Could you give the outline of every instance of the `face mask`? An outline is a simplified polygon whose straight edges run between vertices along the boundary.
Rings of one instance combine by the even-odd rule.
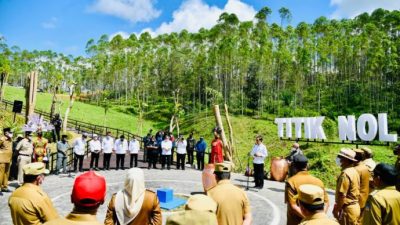
[[[291,150],[292,152],[298,150],[296,148],[292,148]]]
[[[8,132],[4,135],[11,139],[13,136],[13,134],[12,133],[8,133]]]
[[[337,166],[341,167],[341,163],[342,165],[341,160],[339,157],[338,157],[337,156],[335,162]]]

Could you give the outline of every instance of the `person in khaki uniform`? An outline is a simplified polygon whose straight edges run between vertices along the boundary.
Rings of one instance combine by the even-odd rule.
[[[25,134],[25,138],[20,141],[17,145],[16,148],[17,153],[18,151],[18,160],[17,158],[18,166],[18,184],[21,185],[23,184],[24,176],[24,174],[23,169],[24,165],[31,163],[32,156],[33,152],[32,135],[32,132],[26,132]]]
[[[286,183],[285,192],[285,202],[287,205],[287,225],[296,225],[300,223],[305,216],[300,209],[300,207],[297,201],[297,196],[299,193],[299,186],[306,184],[310,184],[315,185],[325,190],[324,185],[322,181],[308,173],[307,168],[308,160],[303,154],[299,154],[294,156],[292,161],[293,171],[295,175],[289,178]],[[329,206],[329,199],[326,191],[324,191],[324,196],[323,200],[325,204],[325,213]]]
[[[369,190],[371,193],[374,189],[373,180],[373,170],[374,170],[376,166],[376,162],[373,159],[373,153],[371,149],[367,147],[361,147],[361,149],[364,153],[364,158],[363,163],[368,169],[370,175],[369,184]]]
[[[166,224],[169,225],[216,225],[218,224],[216,215],[217,207],[216,202],[209,197],[205,195],[201,194],[197,194],[190,197],[187,202],[185,207],[185,211],[168,217]]]
[[[363,225],[400,225],[400,193],[395,189],[396,179],[396,171],[394,167],[388,164],[380,163],[375,167],[374,172],[374,177],[373,179],[377,190],[373,191],[370,195],[366,205],[363,220]]]
[[[334,207],[333,212],[334,217],[338,220],[341,225],[358,225],[358,221],[360,216],[360,206],[358,202],[360,194],[360,177],[357,171],[354,167],[355,162],[356,164],[355,156],[356,154],[352,149],[342,148],[339,153],[336,159],[336,163],[341,167],[342,171],[337,180],[336,190],[335,195],[335,203]]]
[[[234,185],[230,181],[230,173],[232,170],[232,164],[229,162],[224,162],[222,163],[216,163],[214,173],[216,177],[217,182],[216,186],[207,191],[207,195],[213,199],[217,204],[217,215],[218,225],[247,225],[251,224],[252,220],[249,201],[247,196],[245,192],[241,189]]]
[[[44,174],[48,174],[50,172],[45,169],[45,165],[40,162],[27,164],[23,166],[24,176],[24,184],[13,192],[9,198],[8,203],[10,208],[12,220],[14,225],[37,225],[58,218],[58,214],[52,203],[50,199],[47,195],[40,187],[44,180]]]
[[[10,164],[12,159],[12,140],[13,134],[10,128],[4,128],[3,131],[4,136],[0,138],[0,189],[1,187],[0,195],[2,195],[2,192],[11,192],[8,188],[8,180],[10,168]]]
[[[103,224],[97,220],[96,216],[98,208],[104,203],[106,192],[106,182],[104,177],[100,175],[93,171],[89,171],[81,174],[75,179],[71,196],[71,201],[74,205],[73,211],[64,218],[60,218],[44,223],[44,225],[99,225]]]
[[[107,225],[121,224],[126,225],[141,225],[145,224],[154,225],[162,225],[162,217],[158,197],[154,192],[145,189],[144,174],[142,169],[138,168],[132,168],[128,170],[125,180],[124,188],[113,195],[109,203],[104,224]]]
[[[360,195],[359,199],[360,211],[359,223],[361,223],[362,215],[368,196],[370,192],[369,188],[370,178],[370,173],[367,166],[363,163],[364,157],[364,153],[365,152],[360,149],[354,149],[354,150],[356,154],[355,158],[357,161],[354,168],[356,169],[360,177]]]
[[[326,207],[324,204],[326,195],[326,191],[320,187],[316,185],[308,184],[304,184],[299,187],[298,198],[299,206],[302,213],[305,217],[301,222],[300,225],[340,225],[335,220],[329,219],[324,211]]]

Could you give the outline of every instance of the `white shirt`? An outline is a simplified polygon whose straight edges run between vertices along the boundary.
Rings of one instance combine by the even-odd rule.
[[[140,148],[139,143],[140,142],[134,139],[132,139],[129,143],[129,150],[131,154],[136,154],[138,153]]]
[[[262,164],[264,163],[264,159],[268,156],[268,152],[264,144],[260,143],[259,145],[255,144],[250,154],[254,157],[253,162],[255,164]],[[261,156],[255,156],[255,155],[257,153]]]
[[[185,140],[181,141],[183,142],[180,141],[176,142],[177,148],[177,153],[180,154],[186,154],[187,141]]]
[[[104,153],[112,153],[112,151],[114,147],[114,139],[111,137],[108,136],[102,139],[102,148]]]
[[[115,142],[115,147],[114,147],[116,154],[125,154],[128,150],[128,144],[127,140],[124,139],[122,142],[121,139],[117,139]]]
[[[173,153],[171,152],[172,146],[172,142],[169,140],[164,140],[161,142],[162,154],[163,155],[170,155]]]
[[[89,143],[89,148],[91,152],[95,152],[97,153],[101,151],[101,142],[98,140],[96,140],[92,139]]]
[[[81,138],[76,138],[73,144],[73,150],[75,154],[80,155],[84,155],[85,153],[86,140],[85,140],[80,137]]]

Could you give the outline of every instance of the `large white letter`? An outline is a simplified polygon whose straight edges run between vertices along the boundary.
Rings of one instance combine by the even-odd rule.
[[[279,138],[283,138],[284,137],[283,130],[283,125],[286,121],[286,118],[275,118],[275,123],[277,124],[278,128],[278,134]]]
[[[326,138],[322,125],[324,118],[325,117],[312,117],[311,119],[310,117],[311,133],[311,138],[316,139],[326,139]]]
[[[357,133],[361,140],[366,141],[372,141],[376,137],[377,131],[378,131],[376,118],[371,114],[363,114],[358,118],[357,123]],[[366,130],[366,125],[368,122],[368,134]]]
[[[301,138],[302,136],[302,132],[301,127],[302,129],[303,118],[292,118],[292,121],[295,125],[295,137],[297,138]]]
[[[397,134],[388,134],[387,116],[387,114],[385,113],[382,113],[378,114],[379,132],[379,139],[380,141],[395,142],[397,141]]]
[[[340,116],[338,117],[339,129],[339,139],[343,141],[347,140],[355,141],[357,137],[356,136],[355,117],[356,116],[348,116],[346,120],[346,116]]]
[[[306,117],[308,118],[304,118],[304,132],[305,138],[310,139],[311,139],[311,129],[310,118]]]
[[[291,118],[286,118],[286,137],[288,138],[292,138],[292,123]]]

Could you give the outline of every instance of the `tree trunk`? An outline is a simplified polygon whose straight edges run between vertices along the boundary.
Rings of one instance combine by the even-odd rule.
[[[1,73],[0,76],[0,103],[3,99],[4,93],[4,89],[5,83],[7,83],[8,74],[6,73]]]
[[[52,119],[54,115],[56,102],[57,102],[57,96],[56,96],[58,89],[57,85],[53,90],[52,102],[51,106],[50,115],[50,119]]]
[[[30,72],[28,75],[28,81],[26,89],[26,103],[25,118],[27,124],[28,122],[30,114],[31,116],[34,112],[36,100],[36,94],[38,82],[38,73],[36,72]]]
[[[224,156],[225,160],[229,161],[233,163],[232,159],[231,150],[230,152],[230,147],[227,140],[225,135],[221,118],[219,107],[219,105],[214,105],[214,113],[216,121],[216,122],[218,126],[221,130],[221,139],[223,143],[224,151]]]
[[[66,132],[67,130],[68,118],[70,111],[72,108],[74,101],[74,96],[73,98],[74,93],[75,83],[72,83],[69,89],[70,94],[69,92],[70,99],[69,97],[70,100],[69,105],[66,110],[63,123],[63,132]]]

